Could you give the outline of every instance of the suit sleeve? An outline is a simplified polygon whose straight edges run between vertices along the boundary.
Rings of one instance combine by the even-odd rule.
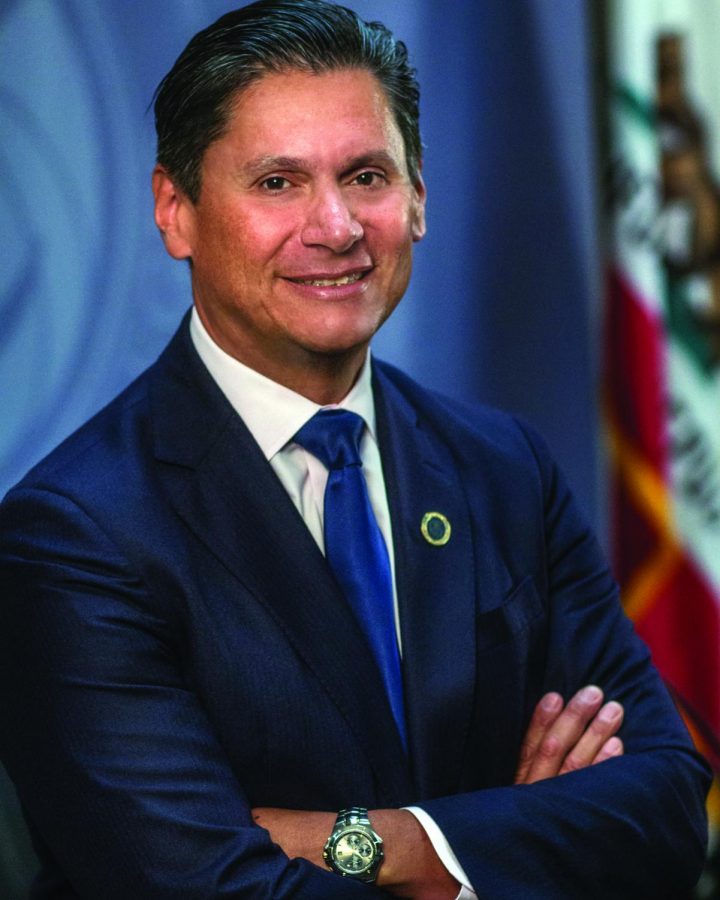
[[[709,782],[708,767],[694,750],[684,726],[640,639],[621,609],[616,590],[596,543],[580,516],[564,482],[538,438],[528,434],[542,484],[546,570],[533,575],[547,603],[547,649],[543,684],[530,691],[537,699],[544,691],[557,690],[567,698],[584,684],[595,683],[603,687],[607,698],[623,702],[626,711],[622,733],[626,755],[596,766],[529,785],[507,785],[419,803],[439,825],[480,898],[501,898],[629,900],[676,898],[696,882],[702,868],[707,834],[704,801]]]
[[[15,491],[0,508],[0,548],[2,591],[0,602],[0,755],[17,787],[32,828],[39,835],[47,860],[72,884],[73,896],[107,900],[219,897],[327,898],[387,896],[377,888],[345,881],[302,860],[289,860],[262,829],[254,826],[246,797],[198,700],[183,680],[181,638],[105,533],[72,500],[46,491]]]

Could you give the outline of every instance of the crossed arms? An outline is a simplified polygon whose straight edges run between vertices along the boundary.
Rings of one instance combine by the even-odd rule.
[[[622,740],[615,735],[622,723],[623,707],[614,701],[603,704],[603,692],[597,686],[588,686],[576,694],[566,706],[560,694],[552,692],[545,695],[537,705],[521,748],[515,779],[515,785],[526,785],[603,762],[623,754]],[[383,837],[385,858],[376,883],[392,895],[415,900],[454,900],[461,888],[439,859],[424,829],[409,810],[383,810],[371,811],[371,820]],[[268,830],[272,839],[291,858],[303,858],[322,868],[322,847],[333,826],[335,814],[331,812],[312,812],[274,808],[257,808],[252,811],[255,822]]]

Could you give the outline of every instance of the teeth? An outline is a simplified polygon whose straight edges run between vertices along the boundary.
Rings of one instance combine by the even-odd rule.
[[[320,287],[341,286],[354,283],[360,279],[363,273],[357,273],[335,279],[322,279],[310,280],[296,279],[300,284]]]

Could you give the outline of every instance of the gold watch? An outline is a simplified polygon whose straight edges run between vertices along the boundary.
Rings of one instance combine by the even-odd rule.
[[[372,829],[366,808],[353,807],[339,811],[335,824],[323,850],[323,858],[327,866],[340,875],[364,882],[374,882],[384,857],[382,838]]]

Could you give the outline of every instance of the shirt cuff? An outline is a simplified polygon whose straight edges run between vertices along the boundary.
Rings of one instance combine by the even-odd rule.
[[[442,831],[432,817],[423,809],[412,806],[403,808],[413,814],[424,829],[438,857],[450,874],[454,878],[461,884],[461,889],[456,900],[477,900],[477,895],[474,891],[467,876],[456,857]]]

